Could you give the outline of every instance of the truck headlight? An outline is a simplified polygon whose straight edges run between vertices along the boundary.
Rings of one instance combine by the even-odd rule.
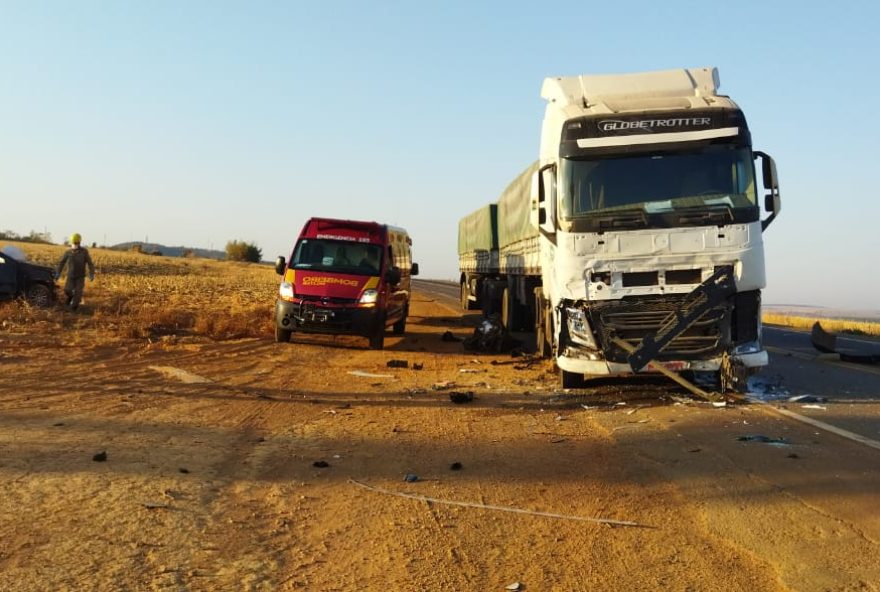
[[[374,289],[366,289],[362,294],[359,300],[359,303],[364,304],[376,304],[378,297],[378,291]]]
[[[281,298],[291,300],[295,297],[293,285],[290,282],[282,281],[279,288],[279,294]]]
[[[578,308],[566,308],[567,327],[570,338],[576,343],[595,349],[596,343],[591,330],[584,311]]]

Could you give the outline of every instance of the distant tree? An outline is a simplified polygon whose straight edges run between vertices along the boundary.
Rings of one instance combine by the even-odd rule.
[[[252,243],[247,243],[243,241],[232,240],[226,243],[225,251],[227,256],[227,260],[234,261],[244,261],[257,263],[261,261],[262,251],[257,246]]]

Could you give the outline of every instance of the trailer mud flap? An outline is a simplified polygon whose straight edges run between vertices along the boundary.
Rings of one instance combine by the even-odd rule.
[[[729,265],[718,268],[713,275],[688,294],[681,307],[668,317],[655,335],[646,335],[639,346],[626,358],[635,373],[642,370],[649,362],[657,357],[669,343],[688,329],[706,312],[736,293],[736,288],[733,267]]]

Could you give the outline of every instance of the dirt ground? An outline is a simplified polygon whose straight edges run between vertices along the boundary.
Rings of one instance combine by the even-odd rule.
[[[460,343],[440,340],[445,330],[463,338],[472,331],[453,307],[417,293],[406,337],[387,336],[385,351],[368,351],[365,339],[297,336],[290,345],[259,338],[222,341],[174,336],[107,343],[73,315],[66,321],[67,333],[3,329],[0,340],[0,590],[462,590],[626,590],[763,591],[880,590],[880,453],[745,404],[720,408],[690,400],[670,382],[607,383],[589,392],[558,393],[552,364],[502,355],[468,355]],[[737,439],[756,434],[785,438],[785,445]],[[451,392],[474,393],[471,402],[453,404]],[[409,368],[388,368],[388,360],[405,360]]]

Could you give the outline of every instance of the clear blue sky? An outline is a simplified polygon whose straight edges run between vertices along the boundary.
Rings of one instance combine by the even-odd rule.
[[[496,197],[510,180],[537,156],[543,105],[539,89],[545,76],[718,66],[723,87],[745,110],[756,147],[775,156],[781,178],[783,212],[765,235],[769,279],[764,301],[880,310],[880,196],[877,191],[880,85],[880,15],[874,2],[805,3],[801,2],[452,2],[6,2],[0,4],[0,230],[49,231],[57,242],[77,230],[88,244],[137,240],[220,249],[232,238],[257,243],[267,260],[288,252],[305,219],[314,215],[376,220],[406,226],[414,238],[414,254],[426,277],[453,278],[457,272],[457,219]]]

